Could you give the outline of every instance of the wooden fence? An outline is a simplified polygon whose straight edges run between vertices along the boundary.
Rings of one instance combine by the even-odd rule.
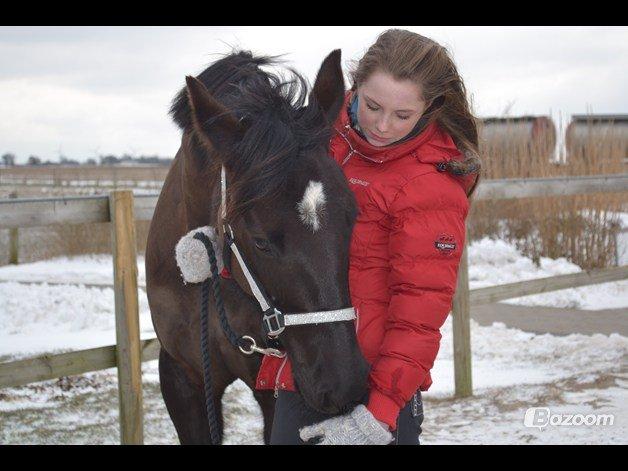
[[[129,190],[116,190],[105,196],[32,199],[8,199],[0,202],[0,229],[13,229],[54,224],[75,224],[89,222],[111,222],[116,324],[116,345],[58,354],[43,355],[29,359],[0,363],[0,388],[18,386],[34,382],[110,368],[117,367],[119,382],[120,435],[122,444],[138,444],[143,442],[141,362],[158,359],[159,345],[157,339],[139,340],[138,288],[133,220],[151,220],[158,195],[144,195],[134,196]],[[452,308],[454,355],[455,393],[458,398],[472,395],[472,380],[470,326],[470,307],[516,297],[599,283],[628,279],[628,266],[563,275],[478,289],[469,290],[467,251],[465,246],[460,266],[457,289]],[[628,192],[628,174],[595,176],[528,179],[485,180],[481,183],[476,193],[475,200],[525,198],[593,193]]]
[[[118,190],[110,192],[109,196],[35,199],[9,199],[0,202],[0,228],[16,229],[20,227],[46,226],[52,224],[72,224],[88,222],[111,222],[114,275],[113,283],[115,303],[116,345],[61,354],[47,355],[20,361],[0,363],[0,387],[15,386],[57,377],[114,367],[118,369],[118,382],[121,444],[143,444],[143,416],[141,373],[141,361],[148,359],[146,341],[141,343],[139,333],[139,311],[137,277],[136,245],[134,219],[151,219],[156,202],[156,196],[134,198],[131,190]],[[148,352],[155,352],[155,346]]]
[[[169,170],[169,165],[81,165],[79,166],[17,166],[0,168],[0,185],[71,187],[119,188],[132,187],[145,187],[159,189]]]

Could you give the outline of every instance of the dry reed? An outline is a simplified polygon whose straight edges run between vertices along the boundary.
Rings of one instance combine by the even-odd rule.
[[[539,263],[541,257],[559,258],[563,257],[585,269],[604,268],[615,264],[617,233],[621,226],[619,212],[626,211],[627,193],[612,194],[595,194],[561,197],[529,198],[511,201],[478,201],[473,204],[469,220],[469,236],[471,240],[487,236],[506,240],[516,245],[524,254]],[[582,176],[587,175],[625,173],[626,141],[621,135],[610,132],[600,133],[592,125],[586,139],[570,145],[566,152],[554,153],[551,134],[534,141],[521,139],[514,131],[511,139],[506,138],[480,142],[480,151],[483,161],[483,178],[488,179],[534,177]]]

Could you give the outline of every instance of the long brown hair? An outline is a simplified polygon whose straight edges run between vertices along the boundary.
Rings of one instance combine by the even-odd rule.
[[[398,80],[411,80],[419,85],[423,93],[423,99],[430,105],[426,111],[428,123],[434,121],[451,136],[455,143],[465,153],[465,159],[461,161],[449,161],[448,171],[456,175],[480,174],[481,162],[479,156],[478,133],[476,119],[471,111],[465,86],[447,49],[431,39],[410,31],[398,29],[390,29],[380,34],[375,42],[351,70],[352,89],[356,90],[372,73],[378,70],[388,73]],[[476,181],[469,193],[475,189]]]

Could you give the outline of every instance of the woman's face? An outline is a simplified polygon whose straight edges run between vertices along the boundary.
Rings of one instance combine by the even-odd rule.
[[[403,138],[411,131],[426,109],[427,105],[423,98],[421,87],[417,84],[409,80],[397,80],[388,73],[381,71],[375,71],[356,89],[359,98],[358,109],[358,118],[359,124],[368,142],[375,146],[385,146]]]

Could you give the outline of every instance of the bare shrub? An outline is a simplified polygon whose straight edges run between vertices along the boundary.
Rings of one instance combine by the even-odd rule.
[[[514,244],[527,256],[539,263],[541,257],[557,258],[562,257],[586,269],[607,267],[615,264],[616,244],[616,235],[620,227],[619,212],[626,210],[627,193],[593,194],[564,197],[552,197],[494,201],[476,201],[472,207],[469,219],[469,236],[472,240],[487,236],[504,239]],[[592,129],[583,145],[570,147],[567,157],[556,161],[554,152],[548,152],[552,147],[551,136],[534,142],[528,142],[518,138],[480,141],[480,151],[483,161],[483,179],[520,178],[530,178],[623,173],[626,148],[625,139],[620,134],[594,132]]]

